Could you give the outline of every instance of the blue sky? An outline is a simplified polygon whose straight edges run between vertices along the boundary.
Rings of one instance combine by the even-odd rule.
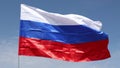
[[[39,68],[37,67],[44,68],[119,68],[120,66],[119,62],[120,60],[120,30],[119,32],[120,26],[120,4],[120,0],[19,0],[21,1],[15,0],[1,0],[0,3],[0,67],[5,68],[18,68],[18,54],[17,56],[18,48],[19,27],[20,9],[20,3],[22,3],[42,9],[50,12],[54,12],[64,14],[68,14],[70,13],[77,14],[85,16],[94,20],[99,20],[103,23],[103,27],[102,30],[107,33],[108,33],[109,37],[109,49],[111,54],[111,58],[104,60],[100,61],[88,62],[81,62],[77,63],[61,61],[57,60],[50,59],[39,57],[19,57],[20,61],[20,68]]]

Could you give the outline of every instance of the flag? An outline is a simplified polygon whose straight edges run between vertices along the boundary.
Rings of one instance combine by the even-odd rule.
[[[108,40],[109,42],[108,36],[107,34],[101,31],[102,23],[99,21],[94,21],[84,16],[75,14],[65,14],[53,13],[42,10],[34,7],[22,4],[21,4],[20,23],[20,27],[19,46],[19,55],[22,56],[33,56],[51,58],[61,60],[76,62],[88,61],[92,61],[105,59],[110,57],[110,54],[108,48]]]

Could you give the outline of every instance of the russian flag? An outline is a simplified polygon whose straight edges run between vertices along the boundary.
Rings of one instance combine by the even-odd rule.
[[[86,17],[79,15],[75,14],[71,14],[63,15],[61,14],[48,12],[40,9],[22,4],[21,3],[21,9],[20,24],[20,28],[19,47],[19,55],[30,56],[34,56],[51,58],[68,61],[78,62],[85,61],[89,61],[100,60],[105,59],[110,57],[110,54],[108,48],[108,35],[101,31],[102,23],[99,21],[94,21]]]

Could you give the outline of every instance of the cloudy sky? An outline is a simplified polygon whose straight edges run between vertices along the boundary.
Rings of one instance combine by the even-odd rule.
[[[120,63],[120,29],[120,0],[1,0],[0,3],[0,67],[3,68],[18,68],[19,65],[19,68],[119,68],[120,66],[119,61]],[[88,62],[78,62],[80,63],[67,62],[58,60],[50,59],[39,57],[31,57],[23,56],[19,57],[19,64],[18,61],[18,46],[19,28],[20,9],[20,4],[22,3],[39,8],[40,8],[47,11],[52,12],[64,14],[70,14],[68,13],[79,14],[85,16],[94,20],[99,20],[103,23],[103,27],[102,30],[107,33],[108,33],[110,42],[109,43],[109,49],[111,54],[111,58],[104,60],[100,61]]]

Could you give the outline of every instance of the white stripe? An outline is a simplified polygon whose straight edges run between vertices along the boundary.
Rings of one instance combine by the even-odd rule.
[[[21,5],[21,18],[20,16],[21,20],[28,20],[32,21],[41,22],[53,25],[84,25],[93,29],[100,31],[101,27],[102,27],[102,23],[99,21],[94,21],[86,17],[80,15],[74,14],[70,14],[64,15],[56,13],[47,12],[43,10],[33,7],[22,4]]]

